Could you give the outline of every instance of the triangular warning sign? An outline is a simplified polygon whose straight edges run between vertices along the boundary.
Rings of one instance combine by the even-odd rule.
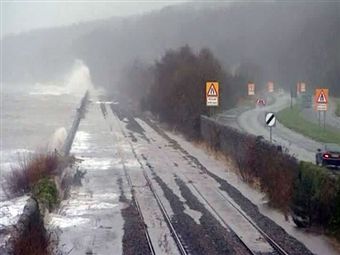
[[[327,103],[327,99],[323,91],[322,89],[318,97],[317,102],[318,103]]]
[[[210,96],[217,96],[217,92],[215,87],[213,83],[212,83],[208,91],[207,95]]]

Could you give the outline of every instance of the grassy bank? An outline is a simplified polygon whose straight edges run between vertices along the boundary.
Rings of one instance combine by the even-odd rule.
[[[320,142],[327,143],[335,143],[340,144],[340,133],[335,131],[335,130],[328,126],[327,125],[325,131],[323,127],[319,127],[318,124],[313,123],[304,119],[298,107],[294,105],[293,109],[289,108],[284,109],[277,113],[277,117],[280,123],[289,128],[295,131],[313,139]]]
[[[336,106],[335,112],[336,116],[340,117],[340,98],[336,98],[335,100]]]

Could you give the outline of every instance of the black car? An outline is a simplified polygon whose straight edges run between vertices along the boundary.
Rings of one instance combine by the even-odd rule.
[[[325,167],[331,166],[336,167],[340,167],[340,145],[334,144],[326,144],[324,150],[320,149],[319,148],[316,154],[316,164],[318,165],[327,166]]]

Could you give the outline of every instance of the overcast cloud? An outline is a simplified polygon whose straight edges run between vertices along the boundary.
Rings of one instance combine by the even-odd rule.
[[[185,1],[144,1],[146,0],[134,1],[69,1],[10,1],[2,2],[2,13],[1,17],[2,25],[2,36],[13,33],[18,33],[34,29],[67,25],[79,22],[106,18],[114,16],[125,16],[132,15],[159,9],[168,5],[178,4]]]

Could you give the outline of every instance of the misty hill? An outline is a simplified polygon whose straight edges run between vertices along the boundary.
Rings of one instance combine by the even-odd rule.
[[[313,86],[325,86],[340,95],[340,2],[298,2],[275,1],[271,3],[236,3],[231,5],[221,3],[196,5],[192,3],[169,7],[143,15],[84,23],[68,27],[40,30],[20,35],[3,38],[3,77],[5,82],[40,81],[58,77],[69,70],[75,58],[82,59],[89,66],[94,84],[112,88],[121,78],[122,69],[137,59],[147,63],[151,63],[162,56],[167,49],[180,47],[186,44],[196,50],[205,47],[209,48],[226,68],[233,70],[241,64],[250,63],[257,66],[261,73],[259,83],[272,79],[284,86],[295,85],[298,80],[304,80]]]

